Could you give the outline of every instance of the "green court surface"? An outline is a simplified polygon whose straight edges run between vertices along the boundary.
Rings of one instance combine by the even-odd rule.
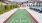
[[[12,15],[12,17],[5,23],[36,23],[30,15],[25,9],[19,9],[16,13]]]

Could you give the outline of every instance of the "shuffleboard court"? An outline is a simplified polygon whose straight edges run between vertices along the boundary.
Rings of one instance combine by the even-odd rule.
[[[34,20],[28,12],[24,9],[19,9],[15,14],[14,13],[10,19],[8,18],[10,20],[8,20],[3,23],[38,23],[38,22]]]

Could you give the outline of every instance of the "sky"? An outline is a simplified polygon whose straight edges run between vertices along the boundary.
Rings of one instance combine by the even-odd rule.
[[[8,0],[8,1],[19,2],[30,1],[32,0]],[[41,1],[42,1],[42,0],[39,0]]]
[[[20,2],[29,1],[27,0],[7,0],[9,1]]]

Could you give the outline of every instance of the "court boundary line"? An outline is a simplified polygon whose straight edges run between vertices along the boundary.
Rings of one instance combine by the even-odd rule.
[[[19,10],[22,10],[20,9],[19,9],[15,11],[11,16],[6,19],[3,23],[6,23],[13,15],[14,14]],[[33,15],[28,12],[30,11],[28,11],[25,9],[27,12],[28,13],[30,14],[28,15],[30,15],[35,22],[36,23],[40,23],[32,16]]]
[[[10,14],[12,15],[8,17],[3,23],[6,23],[13,15],[14,14],[19,10],[20,9],[16,10],[13,14]]]
[[[35,22],[35,23],[39,23],[32,15],[29,11],[25,10],[28,12],[26,13],[30,13],[29,14]]]

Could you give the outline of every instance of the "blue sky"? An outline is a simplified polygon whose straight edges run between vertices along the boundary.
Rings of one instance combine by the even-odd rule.
[[[16,2],[23,2],[28,0],[13,0]]]
[[[10,1],[19,2],[23,2],[28,0],[8,0]]]
[[[8,0],[10,1],[19,2],[30,1],[32,0]],[[39,0],[41,1],[42,1],[42,0]]]

